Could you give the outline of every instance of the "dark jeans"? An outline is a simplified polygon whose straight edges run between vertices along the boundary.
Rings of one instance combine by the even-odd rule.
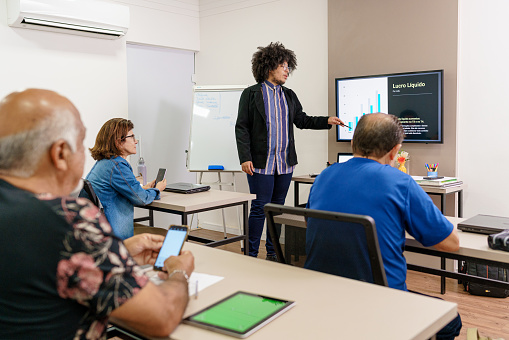
[[[462,328],[462,323],[461,318],[459,314],[457,314],[456,318],[451,321],[436,334],[436,339],[439,340],[452,340],[459,336],[461,328]],[[409,291],[409,292],[421,295],[435,298],[443,300],[440,298],[431,296],[417,292],[413,291]]]
[[[264,206],[268,203],[284,204],[287,193],[291,182],[292,174],[278,175],[280,174],[268,175],[264,175],[253,172],[253,176],[247,175],[248,182],[251,194],[256,194],[256,199],[252,201],[249,219],[249,256],[257,257],[259,249],[260,241],[265,221]],[[275,253],[269,233],[267,231],[266,245],[267,255],[274,255]]]

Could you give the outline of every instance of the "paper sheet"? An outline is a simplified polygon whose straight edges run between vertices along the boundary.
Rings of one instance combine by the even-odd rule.
[[[193,272],[189,278],[189,287],[188,285],[189,296],[196,296],[199,292],[208,287],[224,279],[224,277],[217,276],[208,274],[202,273]],[[161,284],[163,281],[158,277],[157,272],[151,268],[147,268],[146,274],[153,283],[157,285]]]

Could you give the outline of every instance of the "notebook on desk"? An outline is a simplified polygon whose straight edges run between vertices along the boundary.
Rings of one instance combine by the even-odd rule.
[[[176,183],[168,184],[164,191],[171,192],[187,194],[195,193],[199,192],[208,191],[211,187],[207,185],[196,184],[180,182]]]
[[[479,214],[466,220],[462,222],[458,223],[458,229],[462,231],[488,235],[498,233],[505,230],[505,229],[509,229],[509,218],[505,217],[486,215]]]

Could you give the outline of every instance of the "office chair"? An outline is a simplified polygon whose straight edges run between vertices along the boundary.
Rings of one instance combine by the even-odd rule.
[[[91,184],[87,179],[82,179],[83,181],[83,187],[80,193],[79,192],[79,197],[87,198],[88,199],[95,205],[103,211],[103,207]]]
[[[265,211],[269,235],[278,235],[276,229],[276,222],[303,228],[315,228],[317,232],[331,235],[321,245],[306,240],[306,246],[307,258],[304,267],[310,269],[385,286],[388,286],[379,246],[374,219],[368,216],[316,210],[297,207],[291,207],[270,203],[265,205]],[[274,246],[278,262],[285,264],[290,264],[291,259],[285,259],[278,236],[271,239]]]

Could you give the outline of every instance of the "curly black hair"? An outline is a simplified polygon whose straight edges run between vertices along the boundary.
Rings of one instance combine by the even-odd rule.
[[[286,49],[282,43],[278,42],[275,43],[271,42],[267,47],[258,47],[258,50],[253,54],[252,61],[252,73],[257,83],[260,83],[269,78],[269,72],[276,69],[285,62],[287,62],[291,72],[297,68],[297,60],[295,54],[292,50]]]

